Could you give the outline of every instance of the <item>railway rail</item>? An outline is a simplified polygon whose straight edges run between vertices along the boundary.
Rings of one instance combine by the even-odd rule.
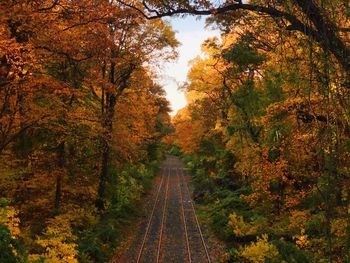
[[[156,206],[158,202],[162,186],[163,186],[164,176],[164,170],[163,168],[163,173],[161,181],[159,186],[158,189],[154,204],[150,215],[146,229],[138,255],[136,262],[139,263],[141,259],[145,245],[148,235],[149,234],[152,221],[156,207]]]
[[[147,222],[142,230],[143,234],[138,245],[136,244],[133,250],[125,261],[115,261],[115,263],[123,262],[142,263],[159,263],[163,262],[190,263],[211,263],[209,252],[191,197],[183,166],[180,160],[174,157],[168,157],[164,164],[162,171],[161,179],[155,195],[153,204]]]
[[[191,206],[195,220],[196,224],[201,240],[203,248],[205,251],[205,253],[208,263],[211,263],[211,260],[207,246],[202,232],[199,222],[194,206],[192,200],[191,200],[188,202],[192,205]],[[190,193],[188,185],[185,181],[184,176],[184,172],[183,174],[184,169],[181,169],[181,175],[183,183],[184,184],[187,191],[189,197],[190,197]],[[192,262],[191,259],[190,262]],[[190,251],[189,252],[190,254]]]

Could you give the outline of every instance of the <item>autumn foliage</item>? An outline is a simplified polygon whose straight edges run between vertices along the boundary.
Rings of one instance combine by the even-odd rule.
[[[233,262],[347,262],[349,258],[349,214],[350,202],[348,194],[349,178],[349,101],[348,70],[341,67],[338,59],[326,48],[313,39],[302,34],[288,32],[281,26],[282,20],[267,18],[258,14],[237,13],[235,18],[232,13],[214,17],[210,20],[225,31],[220,38],[207,39],[202,48],[204,55],[193,60],[188,75],[188,82],[184,85],[189,105],[180,111],[173,120],[176,131],[176,143],[181,147],[188,165],[194,175],[195,197],[202,205],[214,228],[231,249],[226,256]],[[343,21],[340,14],[331,16],[337,9],[345,17],[349,17],[343,1],[334,1],[328,5],[323,1],[313,1],[323,7],[324,15],[339,27],[349,27],[348,21]],[[279,3],[270,0],[271,7],[279,8]],[[261,6],[263,1],[248,1]],[[339,33],[340,38],[346,42],[346,35]],[[349,54],[344,54],[344,60],[349,59]]]
[[[133,10],[109,1],[1,1],[0,6],[0,209],[0,262],[106,262],[113,254],[121,237],[121,229],[134,213],[134,208],[155,172],[163,153],[161,139],[168,133],[170,122],[169,105],[162,87],[155,83],[155,70],[148,65],[175,58],[177,42],[169,25],[159,20],[148,21]]]
[[[199,204],[199,209],[219,236],[227,243],[228,250],[221,260],[231,262],[350,262],[350,177],[349,78],[350,74],[349,5],[347,0],[225,1],[169,1],[147,0],[143,1],[69,0],[2,0],[0,4],[0,262],[109,262],[123,238],[123,231],[138,211],[137,207],[157,170],[167,144],[175,152],[180,148],[188,167],[193,175],[194,198]],[[160,62],[177,58],[176,48],[179,44],[169,24],[162,17],[185,14],[208,15],[207,23],[221,30],[221,37],[207,40],[203,45],[203,55],[192,60],[187,82],[183,86],[189,104],[172,119],[169,115],[170,109],[163,89],[155,80]]]

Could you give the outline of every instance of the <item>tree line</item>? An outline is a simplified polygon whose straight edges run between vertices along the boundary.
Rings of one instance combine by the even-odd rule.
[[[0,214],[0,262],[106,262],[113,254],[122,237],[123,226],[132,218],[142,194],[148,188],[164,152],[162,139],[170,130],[170,108],[162,87],[154,81],[158,62],[175,58],[178,43],[169,24],[160,20],[147,21],[138,12],[112,1],[72,1],[68,0],[42,1],[27,0],[23,1],[1,1],[0,6]]]
[[[194,177],[194,195],[202,210],[216,232],[227,243],[228,251],[223,260],[231,262],[347,262],[349,258],[349,154],[350,131],[349,126],[349,4],[345,1],[227,1],[216,7],[209,2],[170,4],[157,10],[156,3],[151,2],[149,12],[159,16],[175,13],[212,14],[208,19],[208,23],[222,30],[222,37],[206,40],[202,48],[205,55],[194,59],[184,87],[189,105],[178,113],[174,119],[176,134],[173,138],[174,145],[178,145]]]

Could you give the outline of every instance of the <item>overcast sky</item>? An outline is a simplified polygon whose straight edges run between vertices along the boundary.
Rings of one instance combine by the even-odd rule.
[[[177,111],[186,105],[186,100],[183,93],[178,90],[178,86],[186,80],[189,67],[188,63],[202,52],[200,52],[202,42],[208,38],[219,35],[218,31],[215,31],[205,28],[205,17],[204,17],[197,21],[196,17],[189,16],[185,18],[173,18],[169,19],[173,28],[177,32],[175,37],[180,41],[181,45],[178,50],[179,52],[179,56],[178,60],[172,63],[168,63],[163,66],[161,70],[161,76],[160,81],[167,93],[167,97],[171,104],[173,110],[172,115],[175,115]]]

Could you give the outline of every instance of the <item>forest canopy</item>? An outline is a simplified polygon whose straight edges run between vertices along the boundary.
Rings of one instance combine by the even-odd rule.
[[[135,206],[148,187],[164,151],[161,140],[170,130],[170,107],[162,87],[154,81],[156,72],[148,65],[175,58],[178,42],[169,24],[159,20],[146,20],[136,11],[109,1],[38,1],[27,0],[23,1],[1,1],[0,6],[0,206],[0,262],[106,262],[113,254],[122,237],[121,231],[126,222],[135,214]]]
[[[350,126],[350,4],[345,0],[230,1],[144,0],[6,0],[0,2],[0,262],[108,262],[123,239],[123,229],[135,216],[144,193],[148,191],[168,148],[182,156],[193,176],[194,197],[207,221],[227,246],[227,254],[222,258],[224,262],[348,262],[350,258]],[[171,110],[164,89],[157,81],[157,69],[162,62],[176,59],[179,43],[171,26],[164,17],[207,16],[207,25],[220,30],[222,36],[206,40],[202,46],[203,55],[192,60],[187,80],[181,88],[185,91],[188,105],[171,118]]]
[[[189,105],[178,113],[173,121],[176,129],[175,143],[180,146],[194,177],[195,197],[203,206],[212,226],[231,249],[227,256],[233,262],[346,262],[349,258],[349,152],[349,58],[349,3],[341,1],[230,1],[215,7],[211,2],[188,3],[176,7],[152,6],[160,11],[149,11],[149,15],[160,16],[176,13],[212,13],[208,20],[223,31],[221,37],[207,40],[201,48],[206,55],[193,60],[185,88]]]

